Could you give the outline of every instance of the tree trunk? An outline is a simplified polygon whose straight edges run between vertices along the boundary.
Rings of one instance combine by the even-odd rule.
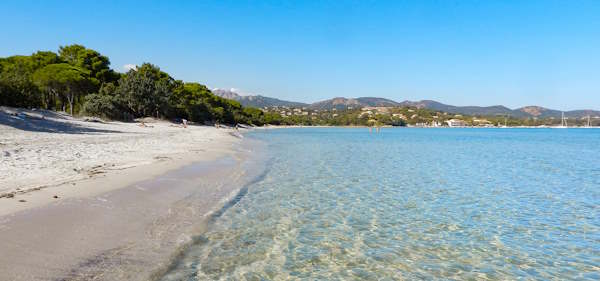
[[[70,94],[67,94],[67,98],[70,108],[70,115],[73,116],[73,99],[74,97],[72,93],[68,93]]]

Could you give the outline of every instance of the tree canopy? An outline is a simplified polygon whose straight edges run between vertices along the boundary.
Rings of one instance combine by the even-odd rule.
[[[60,98],[62,102],[62,110],[65,111],[65,101],[69,102],[69,108],[71,115],[73,114],[74,100],[88,92],[94,85],[94,81],[89,79],[89,71],[82,68],[63,63],[56,64],[50,64],[36,71],[33,75],[33,79],[36,85],[46,90],[49,96],[56,96]]]
[[[216,96],[204,85],[195,82],[187,83],[175,79],[156,65],[145,63],[123,74],[116,72],[110,68],[110,60],[99,52],[77,44],[59,47],[58,53],[47,51],[39,51],[29,56],[13,56],[0,59],[0,105],[23,107],[42,107],[49,109],[68,111],[72,114],[84,114],[119,120],[129,120],[133,118],[149,116],[172,119],[187,119],[198,123],[215,122],[230,124],[241,123],[260,125],[270,122],[278,122],[279,115],[265,114],[262,110],[242,107],[239,102]]]

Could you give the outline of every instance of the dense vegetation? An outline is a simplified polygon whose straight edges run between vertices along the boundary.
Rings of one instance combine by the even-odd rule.
[[[83,114],[118,120],[130,120],[134,118],[151,116],[159,118],[177,119],[184,118],[198,123],[217,122],[229,124],[242,123],[260,125],[271,122],[275,124],[274,117],[258,109],[242,107],[238,102],[213,95],[206,86],[196,83],[186,83],[175,79],[155,65],[146,63],[125,73],[118,73],[111,69],[109,59],[98,52],[80,45],[72,45],[59,48],[58,54],[50,51],[40,51],[28,56],[13,56],[0,59],[0,105],[30,108],[41,108],[66,111],[72,114]]]

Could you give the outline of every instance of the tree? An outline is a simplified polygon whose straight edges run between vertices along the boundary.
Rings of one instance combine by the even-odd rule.
[[[0,105],[3,105],[19,107],[33,107],[40,106],[42,103],[39,90],[31,80],[30,74],[26,72],[24,73],[16,69],[16,70],[0,74]]]
[[[42,102],[40,93],[38,89],[34,84],[32,80],[32,74],[35,68],[35,64],[30,56],[14,56],[6,58],[0,58],[0,104],[4,105],[22,107],[33,107],[40,106]]]
[[[89,90],[92,83],[88,78],[90,72],[82,68],[73,66],[65,63],[60,64],[50,64],[36,71],[33,76],[34,82],[40,87],[52,95],[61,97],[63,112],[65,109],[65,100],[69,103],[70,113],[73,116],[74,100]]]
[[[137,117],[141,117],[145,116],[154,115],[158,118],[162,112],[163,116],[168,110],[168,102],[174,87],[176,85],[175,80],[155,66],[147,63],[135,70],[131,70],[123,77],[119,80],[118,93],[124,100],[128,109]]]
[[[68,104],[71,116],[80,109],[89,114],[114,119],[128,119],[153,115],[157,117],[184,118],[197,122],[214,121],[230,124],[245,123],[260,125],[266,123],[283,122],[278,114],[264,113],[259,109],[242,107],[239,102],[215,96],[205,85],[197,83],[185,83],[174,79],[155,65],[144,63],[136,69],[123,74],[117,73],[110,69],[110,62],[107,57],[94,50],[76,44],[60,47],[58,54],[47,51],[39,51],[29,56],[14,56],[0,59],[0,105],[27,107],[45,106],[47,108],[66,110]],[[304,118],[296,122],[312,122]]]
[[[79,63],[79,53],[84,51],[86,49],[83,45],[74,44],[72,45],[64,46],[60,46],[59,49],[59,54],[61,59],[65,62],[72,65],[78,65]]]
[[[171,115],[175,117],[185,118],[195,122],[201,122],[213,119],[212,111],[210,106],[206,101],[211,94],[206,86],[195,83],[186,83],[176,88],[173,95],[171,97],[169,103],[172,110]]]
[[[61,46],[59,49],[60,58],[68,64],[86,69],[90,72],[90,77],[97,80],[97,84],[100,85],[106,82],[113,82],[119,79],[119,75],[110,68],[110,61],[107,57],[92,49],[88,49],[81,45],[73,44],[75,45]]]
[[[100,88],[98,93],[88,95],[85,97],[85,101],[82,107],[84,113],[92,116],[96,116],[104,118],[113,119],[125,120],[129,119],[128,114],[120,95],[118,95],[117,88],[113,83],[104,83]]]
[[[236,118],[237,123],[246,123],[260,126],[264,124],[265,123],[263,111],[257,108],[251,107],[244,107],[242,111],[243,113],[243,118]]]
[[[61,63],[62,61],[58,55],[56,53],[48,51],[39,51],[31,55],[32,65],[33,67],[32,72],[33,72],[38,69],[46,66],[50,64],[54,64]]]

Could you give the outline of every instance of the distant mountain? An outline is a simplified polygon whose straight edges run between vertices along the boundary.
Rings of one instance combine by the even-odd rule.
[[[520,108],[514,110],[524,113],[533,117],[543,118],[550,117],[560,117],[562,116],[562,112],[557,110],[548,109],[543,107],[535,106],[528,106]],[[569,112],[565,112],[565,115],[569,116]]]
[[[484,115],[488,116],[499,115],[506,115],[519,118],[535,117],[540,118],[548,118],[552,117],[557,118],[561,118],[563,111],[536,106],[529,106],[518,108],[513,110],[501,105],[484,107],[476,106],[455,106],[443,104],[435,101],[427,100],[416,102],[406,101],[401,104],[405,106],[414,106],[420,108],[424,108],[457,114],[472,115]],[[600,116],[600,111],[594,110],[573,110],[571,111],[564,111],[565,117],[576,118],[582,118],[588,116]]]
[[[357,100],[362,104],[368,106],[389,107],[400,106],[400,103],[397,102],[389,99],[374,97],[362,97],[355,99]]]
[[[241,99],[241,96],[235,92],[231,90],[223,89],[216,88],[216,89],[211,90],[212,93],[218,96],[228,99],[230,99],[238,101]]]
[[[421,101],[405,101],[400,104],[403,106],[411,106],[419,108],[423,108],[451,113],[455,114],[489,116],[507,115],[512,117],[523,118],[532,117],[543,118],[547,118],[551,117],[558,118],[562,117],[562,111],[536,106],[529,106],[518,108],[513,110],[504,106],[499,105],[483,107],[479,106],[454,106],[445,104],[430,100],[423,100]],[[592,110],[575,110],[571,111],[565,111],[564,113],[566,117],[575,118],[580,118],[588,116],[600,116],[600,111]]]
[[[396,106],[400,106],[400,103],[387,99],[383,98],[371,97],[349,98],[339,97],[331,99],[322,101],[311,104],[308,108],[323,110],[329,110],[334,108],[339,110],[346,109],[350,107],[359,108],[369,106],[392,107]]]
[[[433,110],[446,112],[455,114],[474,115],[483,115],[487,116],[500,115],[508,115],[516,117],[526,117],[527,114],[524,112],[516,111],[500,105],[483,107],[479,106],[454,106],[441,103],[436,101],[428,100],[422,100],[420,101],[405,101],[401,103],[401,106],[408,106],[420,108],[424,108]]]
[[[573,111],[569,111],[565,112],[565,116],[568,117],[575,117],[579,118],[586,117],[588,116],[593,117],[597,116],[600,117],[600,111],[596,110],[571,110]]]
[[[308,106],[308,104],[297,102],[287,101],[274,98],[266,97],[259,95],[241,95],[232,90],[222,89],[215,89],[211,91],[214,94],[221,97],[238,101],[244,106],[259,107],[257,108],[268,107],[280,106],[297,107],[303,107]]]
[[[560,118],[563,112],[538,106],[527,106],[515,109],[511,109],[502,105],[488,106],[456,106],[444,104],[433,100],[409,101],[397,102],[389,99],[374,97],[366,97],[352,98],[338,97],[309,104],[282,100],[258,95],[250,96],[240,95],[231,90],[219,89],[214,89],[213,93],[222,97],[239,101],[243,106],[264,107],[280,106],[297,107],[308,107],[312,109],[327,110],[335,109],[340,110],[351,108],[374,107],[402,107],[406,106],[411,107],[422,108],[455,114],[485,116],[502,116],[507,115],[512,117],[523,118],[533,117],[542,118],[550,118],[548,117]],[[600,116],[600,111],[594,110],[573,110],[564,112],[566,117],[575,118],[582,118],[588,116]]]

